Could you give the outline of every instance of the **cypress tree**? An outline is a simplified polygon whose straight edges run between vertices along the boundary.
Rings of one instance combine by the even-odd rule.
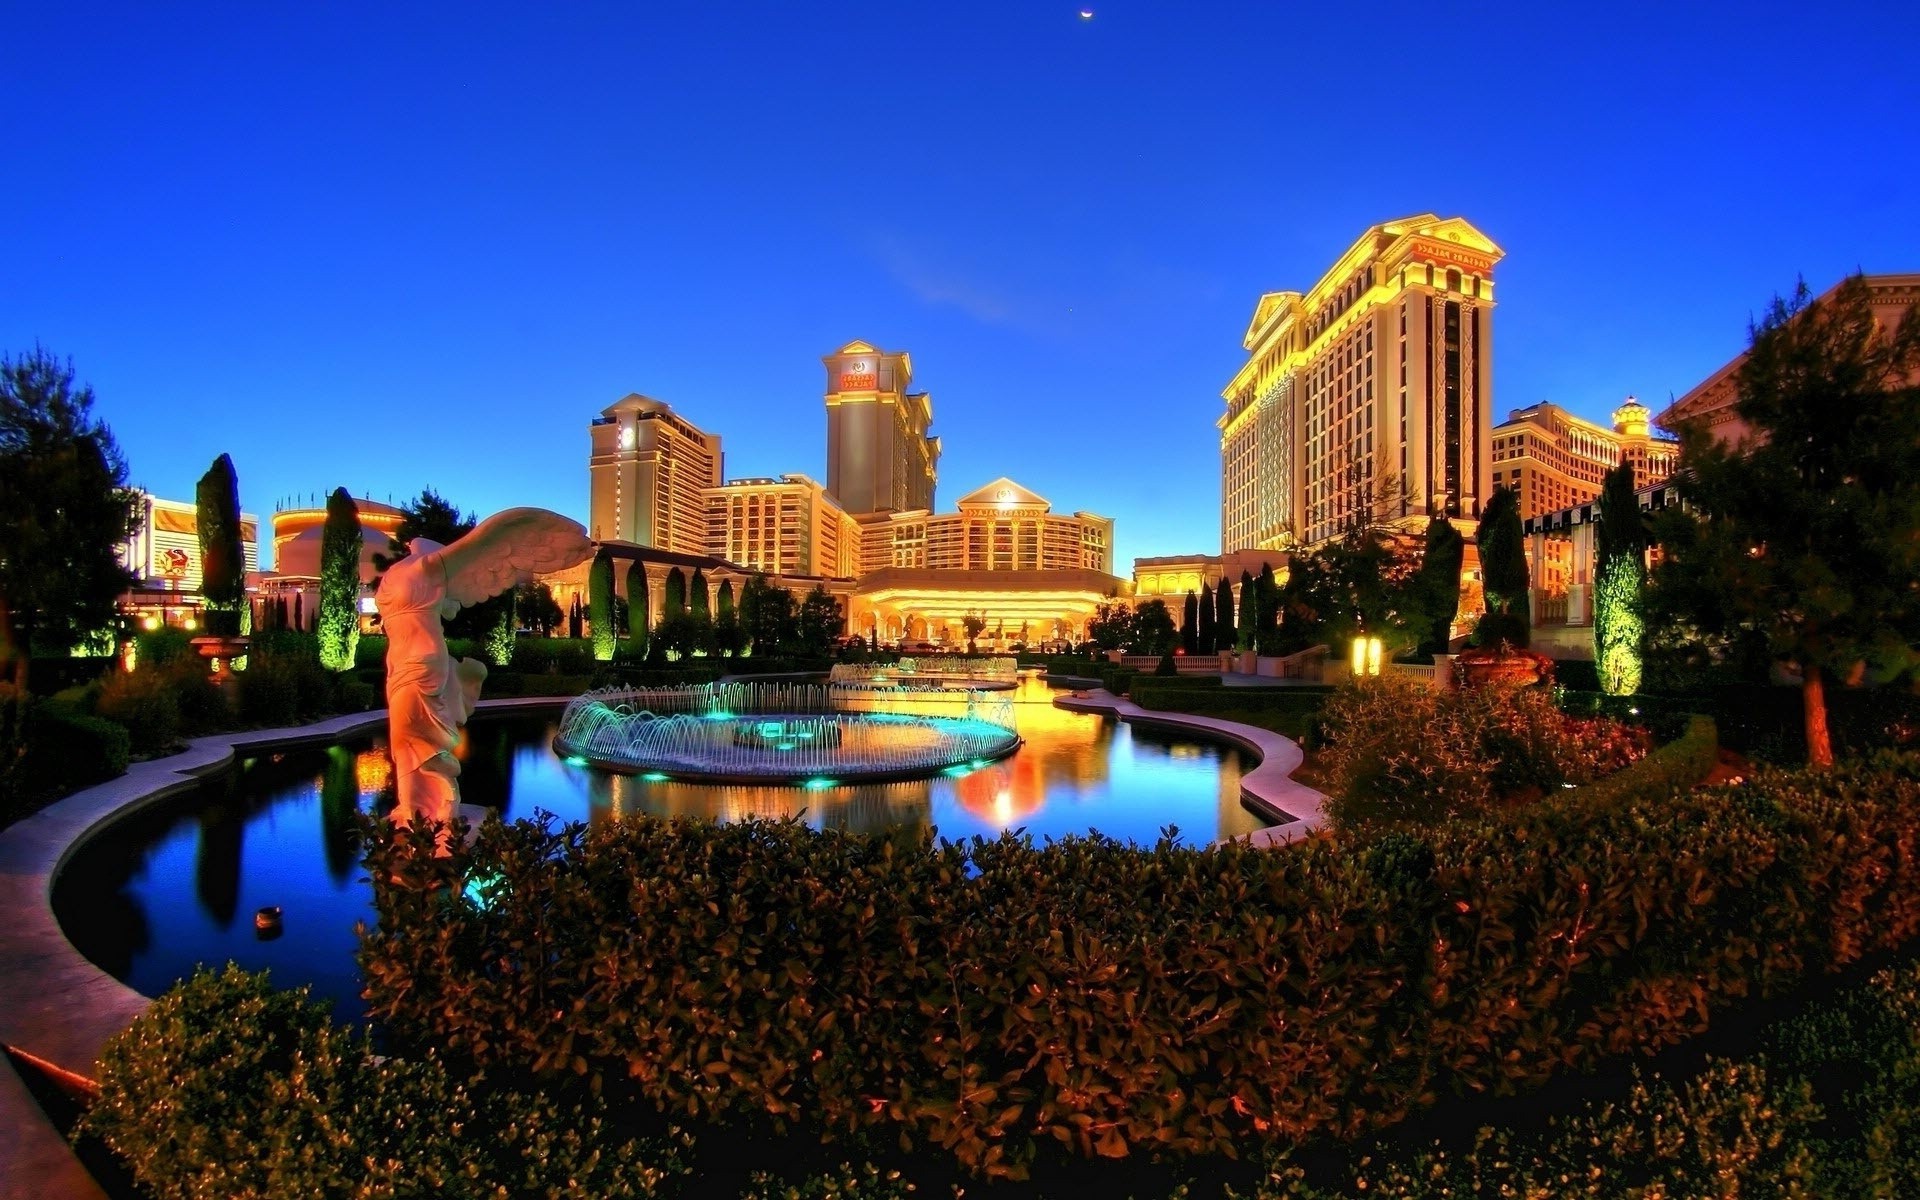
[[[1408,609],[1415,622],[1421,650],[1435,654],[1446,654],[1451,642],[1451,624],[1459,608],[1459,585],[1464,555],[1464,540],[1448,518],[1437,515],[1431,518],[1425,532],[1425,545],[1420,567],[1409,584]]]
[[[1642,679],[1644,621],[1639,605],[1645,581],[1646,528],[1635,491],[1632,464],[1623,462],[1605,476],[1599,504],[1599,519],[1596,529],[1596,560],[1593,629],[1596,668],[1603,692],[1627,696],[1637,691]]]
[[[666,575],[664,585],[662,621],[669,621],[686,614],[687,608],[685,575],[679,567],[672,567]]]
[[[628,655],[633,662],[644,662],[648,651],[650,602],[645,565],[636,559],[629,564],[626,574],[628,606]]]
[[[1235,647],[1242,652],[1254,651],[1258,619],[1258,591],[1253,576],[1243,569],[1241,580],[1239,603],[1235,634]]]
[[[568,636],[574,640],[579,640],[583,634],[583,612],[580,598],[577,592],[571,598],[568,619]]]
[[[1233,592],[1231,581],[1223,576],[1214,589],[1215,610],[1214,621],[1215,651],[1222,653],[1232,652],[1235,647],[1235,620]]]
[[[723,580],[717,591],[717,618],[725,619],[733,615],[734,609],[733,589],[731,580]]]
[[[1504,485],[1496,486],[1484,509],[1477,530],[1486,612],[1476,628],[1473,639],[1477,645],[1493,645],[1503,640],[1523,649],[1529,644],[1531,623],[1528,571],[1524,553],[1524,535],[1516,492]]]
[[[321,544],[318,631],[319,655],[322,666],[331,671],[344,672],[355,666],[359,627],[360,561],[363,537],[356,504],[345,488],[337,488],[328,497]]]
[[[305,631],[303,608],[303,593],[296,592],[293,601],[293,626],[296,630]]]
[[[702,570],[696,567],[692,576],[689,595],[690,612],[694,618],[704,624],[711,622],[710,600],[708,582]]]
[[[589,569],[588,582],[588,619],[592,640],[593,659],[603,662],[612,660],[617,639],[614,618],[614,577],[612,556],[603,548],[596,555]]]
[[[222,453],[199,480],[196,491],[196,520],[202,567],[201,592],[206,602],[206,626],[208,634],[233,635],[240,631],[240,610],[245,602],[245,566],[237,488],[237,476],[230,456]]]
[[[1189,590],[1185,593],[1181,634],[1181,644],[1186,653],[1190,655],[1198,652],[1199,639],[1198,622],[1198,603],[1195,593]]]
[[[1277,653],[1280,624],[1280,588],[1270,564],[1266,564],[1256,581],[1256,618],[1254,638],[1255,648],[1262,654]]]
[[[1214,622],[1216,603],[1212,588],[1204,582],[1197,600],[1197,645],[1196,652],[1200,654],[1213,654],[1216,648],[1216,632]]]

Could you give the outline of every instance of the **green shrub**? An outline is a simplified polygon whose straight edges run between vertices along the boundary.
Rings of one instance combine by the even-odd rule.
[[[435,858],[431,832],[369,828],[366,860],[379,920],[361,936],[369,1014],[405,1044],[427,1041],[489,1067],[618,1084],[663,1112],[718,1119],[751,1115],[941,1147],[981,1173],[1017,1173],[1044,1142],[1082,1154],[1195,1155],[1384,1127],[1443,1096],[1525,1088],[1608,1055],[1650,1052],[1698,1032],[1714,1009],[1907,942],[1920,926],[1920,761],[1887,759],[1817,774],[1764,772],[1745,785],[1593,805],[1560,799],[1444,825],[1421,837],[1434,863],[1423,879],[1418,846],[1376,856],[1368,844],[1313,836],[1278,854],[1245,846],[1134,849],[1097,837],[1035,845],[1013,837],[954,846],[769,823],[609,822],[591,827],[487,823],[474,842]],[[491,904],[456,899],[474,878],[490,880]]]
[[[115,672],[103,678],[93,699],[93,714],[124,727],[128,733],[133,753],[144,756],[168,753],[180,742],[183,725],[176,689],[178,677],[197,665],[192,659],[159,667],[140,664],[132,672]]]
[[[513,670],[528,674],[542,673],[585,676],[592,673],[596,667],[591,640],[585,639],[544,638],[523,638],[516,641],[511,666]]]
[[[1438,691],[1383,679],[1341,688],[1329,698],[1322,720],[1320,764],[1330,782],[1329,817],[1343,829],[1404,822],[1427,824],[1507,804],[1530,793],[1591,782],[1621,769],[1646,753],[1646,736],[1606,719],[1569,717],[1559,711],[1548,689],[1487,687]]]
[[[1577,799],[1587,803],[1607,802],[1628,795],[1650,797],[1696,786],[1708,777],[1717,764],[1719,747],[1713,718],[1697,715],[1688,719],[1684,732],[1623,769],[1578,788]]]
[[[1483,1126],[1469,1145],[1390,1150],[1341,1165],[1334,1186],[1314,1185],[1284,1151],[1268,1155],[1247,1200],[1329,1200],[1356,1195],[1395,1200],[1488,1196],[1614,1200],[1618,1197],[1788,1197],[1845,1199],[1920,1196],[1920,967],[1888,971],[1766,1031],[1762,1052],[1745,1061],[1711,1060],[1691,1078],[1674,1082],[1637,1074],[1625,1098],[1555,1118],[1543,1130],[1520,1133]]]
[[[158,629],[138,634],[135,638],[135,666],[161,667],[176,661],[198,658],[190,645],[192,634],[168,625]]]
[[[15,819],[50,801],[124,773],[130,757],[130,739],[126,728],[116,723],[80,712],[58,701],[16,702],[10,689],[0,685],[0,823]]]
[[[275,727],[292,725],[334,710],[338,685],[334,676],[320,664],[317,655],[301,652],[270,652],[250,654],[247,669],[236,674],[237,702],[241,723],[256,727]]]
[[[483,1077],[461,1080],[436,1056],[380,1058],[361,1035],[338,1026],[305,991],[274,991],[265,978],[229,967],[219,974],[204,970],[171,990],[105,1046],[99,1066],[99,1094],[79,1126],[118,1154],[147,1193],[164,1200],[218,1197],[312,1197],[660,1195],[683,1174],[681,1137],[654,1144],[621,1137],[605,1126],[599,1103],[589,1098],[563,1102],[541,1092],[489,1086]]]

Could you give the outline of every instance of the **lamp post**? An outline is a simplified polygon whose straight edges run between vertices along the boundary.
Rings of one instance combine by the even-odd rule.
[[[1353,639],[1351,647],[1351,671],[1354,678],[1375,677],[1382,675],[1382,640],[1378,637],[1356,635]]]

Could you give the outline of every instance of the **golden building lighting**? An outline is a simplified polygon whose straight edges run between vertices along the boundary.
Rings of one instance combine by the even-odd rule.
[[[827,415],[827,489],[847,512],[855,514],[933,509],[940,441],[927,433],[933,418],[929,394],[911,392],[912,366],[906,352],[888,353],[858,339],[823,357],[827,377],[825,399]]]
[[[1054,514],[1047,499],[1003,476],[960,499],[954,513],[909,512],[871,515],[861,521],[863,570],[855,587],[855,631],[876,633],[881,639],[952,644],[965,641],[964,622],[970,615],[987,622],[978,642],[995,647],[1084,637],[1085,622],[1103,601],[1122,589],[1112,572],[1113,520],[1090,513]]]
[[[1464,219],[1424,214],[1371,227],[1306,291],[1263,294],[1242,340],[1250,356],[1222,393],[1222,550],[1310,547],[1340,535],[1357,519],[1422,520],[1434,513],[1471,521],[1490,492],[1493,269],[1505,252]]]
[[[778,478],[734,479],[703,492],[707,509],[707,555],[768,574],[850,577],[858,573],[861,553],[861,528],[819,483],[802,474],[788,474]]]
[[[142,629],[156,629],[165,624],[192,630],[198,626],[198,613],[201,607],[202,558],[197,521],[196,504],[164,499],[140,490],[133,495],[139,519],[135,529],[116,551],[121,564],[136,577],[134,586],[122,597],[120,606]],[[245,571],[251,577],[259,571],[259,517],[242,512],[240,526]]]
[[[590,536],[694,555],[706,552],[709,521],[704,490],[722,483],[721,437],[700,430],[660,401],[633,393],[608,408],[591,425],[589,528]]]
[[[1505,485],[1517,493],[1523,519],[1588,501],[1600,495],[1605,474],[1623,461],[1633,464],[1636,488],[1664,481],[1678,464],[1678,442],[1651,432],[1651,412],[1630,395],[1613,413],[1611,429],[1577,417],[1551,402],[1512,411],[1507,421],[1493,429],[1492,480],[1495,485]]]

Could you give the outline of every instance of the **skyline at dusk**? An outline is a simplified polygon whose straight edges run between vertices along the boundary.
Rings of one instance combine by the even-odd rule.
[[[218,453],[233,455],[248,511],[335,487],[398,501],[431,486],[476,513],[531,504],[586,518],[588,421],[630,391],[656,397],[724,442],[726,476],[826,475],[822,356],[855,338],[910,355],[942,441],[937,508],[1004,474],[1053,502],[1114,518],[1117,573],[1135,556],[1218,550],[1221,390],[1246,358],[1239,341],[1261,292],[1305,289],[1370,225],[1422,211],[1466,218],[1500,245],[1493,417],[1545,400],[1600,422],[1630,392],[1658,411],[1745,346],[1747,320],[1801,277],[1818,293],[1848,273],[1920,270],[1911,209],[1920,166],[1917,12],[1889,4],[1616,9],[1567,15],[1498,8],[1436,24],[1431,7],[1377,8],[1365,24],[1337,9],[1134,4],[953,6],[697,7],[636,13],[607,5],[547,12],[119,8],[9,12],[7,29],[28,53],[0,82],[17,177],[0,202],[13,268],[0,296],[0,352],[48,347],[94,387],[139,485],[181,499]]]

